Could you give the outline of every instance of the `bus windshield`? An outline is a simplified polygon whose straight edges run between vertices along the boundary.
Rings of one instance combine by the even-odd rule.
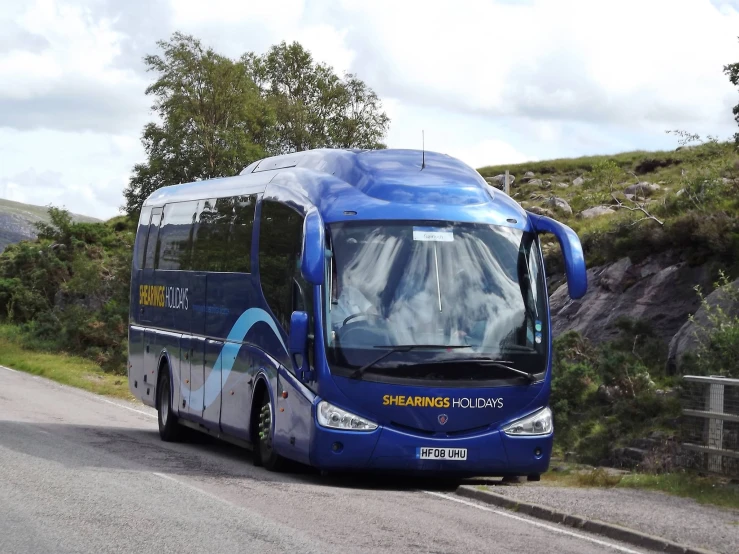
[[[508,227],[485,224],[399,221],[365,221],[330,224],[326,292],[324,300],[327,358],[332,372],[339,375],[356,375],[356,369],[369,365],[363,378],[388,382],[409,379],[453,381],[516,379],[517,375],[503,365],[537,376],[546,370],[548,347],[547,311],[540,252],[535,234]],[[389,350],[400,345],[404,348],[372,363]]]

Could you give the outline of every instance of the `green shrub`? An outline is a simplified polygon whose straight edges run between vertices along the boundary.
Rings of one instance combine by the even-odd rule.
[[[665,349],[645,322],[622,320],[616,323],[620,333],[616,339],[596,347],[575,332],[568,332],[555,340],[551,403],[555,421],[555,445],[557,452],[574,451],[582,462],[597,464],[607,457],[613,448],[627,443],[631,438],[643,436],[651,430],[667,426],[669,420],[679,415],[680,407],[677,399],[658,390],[658,386],[670,384],[664,374]]]
[[[51,207],[49,213],[51,222],[38,224],[38,240],[9,245],[0,256],[0,319],[21,326],[23,337],[21,341],[25,347],[46,350],[61,350],[90,357],[109,372],[125,373],[127,323],[129,295],[131,254],[135,223],[119,217],[114,223],[75,223],[66,211]]]
[[[739,378],[739,320],[739,315],[733,315],[723,309],[718,305],[713,306],[708,303],[699,287],[695,287],[701,299],[701,305],[709,320],[707,325],[696,324],[696,337],[700,343],[694,354],[686,359],[686,368],[684,372],[701,375],[718,375],[735,378]],[[736,308],[739,304],[739,289],[733,286],[726,274],[721,272],[719,280],[715,285],[718,292],[726,296],[728,302]],[[695,322],[696,318],[690,317]]]

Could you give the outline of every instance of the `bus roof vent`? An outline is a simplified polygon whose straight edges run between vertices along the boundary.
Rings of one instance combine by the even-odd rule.
[[[260,161],[253,171],[255,173],[265,171],[269,171],[294,167],[299,163],[303,156],[303,152],[294,153],[266,158]]]

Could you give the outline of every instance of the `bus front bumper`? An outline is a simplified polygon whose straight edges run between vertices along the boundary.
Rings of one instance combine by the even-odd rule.
[[[329,429],[314,423],[313,437],[310,448],[310,457],[312,465],[322,470],[373,470],[483,476],[528,475],[544,473],[548,468],[552,450],[553,434],[533,436],[510,436],[498,430],[458,437],[435,437],[415,434],[388,427],[381,427],[371,432],[352,432]],[[441,450],[454,449],[464,449],[464,459],[421,459],[421,452],[429,453],[427,449]],[[459,456],[459,450],[454,453]]]

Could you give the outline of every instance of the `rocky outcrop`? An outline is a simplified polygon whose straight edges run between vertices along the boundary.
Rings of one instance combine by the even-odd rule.
[[[646,197],[651,195],[655,192],[660,190],[661,187],[659,185],[646,182],[641,182],[628,186],[623,192],[628,195],[632,195],[642,197]]]
[[[575,330],[596,343],[616,338],[618,331],[613,324],[621,317],[643,320],[650,323],[656,335],[667,343],[678,332],[690,315],[700,307],[700,300],[693,287],[698,284],[705,290],[712,289],[712,280],[709,269],[705,266],[692,267],[681,261],[677,253],[664,253],[635,264],[628,257],[604,266],[589,268],[588,273],[588,293],[582,298],[574,301],[569,298],[566,283],[559,286],[550,297],[553,335],[557,336],[569,330]]]
[[[578,177],[572,181],[574,186],[579,186],[583,184],[584,183],[584,179],[582,177]]]
[[[615,211],[609,207],[605,206],[594,206],[596,207],[589,208],[579,213],[580,217],[587,219],[596,217],[615,213]]]
[[[503,189],[505,185],[505,174],[501,174],[494,176],[485,178],[486,182],[491,185],[497,188]],[[515,181],[515,177],[509,174],[508,181],[509,186],[512,186]]]
[[[533,172],[529,171],[527,171],[522,178],[521,181],[525,183],[530,181],[530,180],[534,179],[535,175]]]
[[[532,206],[526,209],[530,211],[535,214],[553,218],[555,217],[555,215],[551,210],[537,206]]]
[[[693,321],[687,320],[670,341],[667,368],[670,373],[681,373],[684,355],[693,352],[699,347],[701,330],[708,330],[712,328],[712,323],[706,310],[701,305],[694,315]],[[719,289],[714,291],[706,297],[706,302],[712,310],[718,308],[730,317],[739,317],[739,301],[736,294],[731,294],[726,290]],[[730,285],[735,291],[739,291],[739,278]]]
[[[547,207],[552,208],[571,215],[573,211],[567,201],[561,198],[557,197],[552,197],[547,200]]]
[[[4,250],[7,245],[26,240],[34,240],[36,237],[36,230],[33,224],[34,222],[18,214],[14,214],[0,213],[0,252]]]

